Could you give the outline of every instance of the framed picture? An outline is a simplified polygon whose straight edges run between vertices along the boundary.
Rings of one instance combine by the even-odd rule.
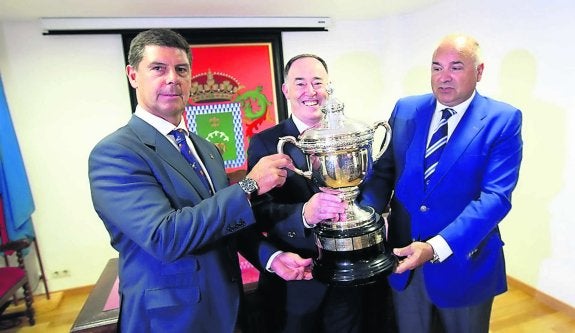
[[[247,167],[246,151],[250,139],[255,133],[272,126],[287,117],[287,105],[281,91],[283,60],[281,41],[281,31],[271,29],[195,29],[193,30],[175,30],[184,36],[189,43],[192,54],[192,88],[190,100],[184,114],[189,130],[207,139],[216,145],[224,158],[226,169],[230,175],[236,175],[231,179],[242,177]],[[126,60],[130,42],[138,32],[123,33],[124,52]],[[130,86],[130,93],[133,111],[136,105],[135,91]]]

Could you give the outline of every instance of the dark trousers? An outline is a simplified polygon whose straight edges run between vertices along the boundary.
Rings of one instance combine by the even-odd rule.
[[[288,306],[285,291],[285,282],[278,279],[260,279],[260,285],[257,291],[247,297],[247,317],[250,323],[243,333],[294,332],[351,332],[374,333],[398,333],[391,291],[386,277],[369,284],[356,287],[328,287],[327,293],[318,305],[311,305],[317,297],[310,297],[312,290],[297,299],[309,306],[306,310],[306,306]],[[313,289],[317,286],[302,282]],[[289,311],[294,308],[301,310]]]
[[[386,277],[383,279],[361,287],[363,291],[362,316],[363,327],[362,330],[363,333],[398,333],[396,322],[391,291]]]
[[[361,293],[357,288],[337,287],[329,287],[320,307],[316,311],[307,313],[292,312],[286,311],[285,325],[280,332],[291,333],[299,333],[306,332],[313,333],[322,332],[329,333],[327,332],[357,333],[361,332]]]
[[[412,278],[406,289],[402,291],[393,290],[393,299],[399,332],[404,333],[479,333],[487,333],[489,330],[489,324],[493,299],[493,297],[482,303],[470,306],[450,308],[440,308],[434,305],[430,300],[426,291],[423,277],[423,273],[421,269],[416,269],[413,274]]]
[[[289,282],[293,288],[286,289],[286,282],[275,278],[270,279],[266,276],[266,279],[260,279],[258,290],[261,300],[262,322],[265,332],[304,333],[308,332],[312,333],[325,332],[360,333],[362,326],[362,289],[355,287],[340,287],[328,286],[321,284],[317,281],[295,281]]]

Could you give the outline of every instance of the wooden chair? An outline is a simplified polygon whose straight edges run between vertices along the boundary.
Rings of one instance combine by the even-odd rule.
[[[0,267],[0,328],[2,329],[19,325],[20,321],[19,317],[26,316],[31,327],[35,324],[33,302],[33,295],[29,284],[22,251],[31,245],[31,241],[27,239],[22,239],[15,241],[9,242],[0,246],[0,251],[5,253],[15,251],[17,258],[18,266],[10,267],[7,259],[6,262],[7,267]],[[9,305],[17,302],[16,292],[21,288],[23,288],[25,302],[26,308],[21,311],[4,314],[4,312]]]

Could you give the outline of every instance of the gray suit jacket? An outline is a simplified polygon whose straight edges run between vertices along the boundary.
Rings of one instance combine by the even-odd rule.
[[[95,146],[89,157],[89,176],[94,207],[110,234],[112,246],[119,252],[119,267],[121,307],[119,324],[122,332],[232,332],[236,323],[240,297],[241,279],[233,234],[256,222],[249,202],[238,184],[229,186],[222,158],[214,145],[192,133],[191,138],[212,180],[216,193],[211,196],[180,153],[161,133],[135,115],[128,124],[105,138]]]

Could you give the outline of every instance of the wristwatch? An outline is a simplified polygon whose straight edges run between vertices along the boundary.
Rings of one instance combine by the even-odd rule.
[[[259,188],[256,181],[250,178],[246,177],[238,182],[238,183],[241,188],[246,194],[250,195],[258,190]]]

